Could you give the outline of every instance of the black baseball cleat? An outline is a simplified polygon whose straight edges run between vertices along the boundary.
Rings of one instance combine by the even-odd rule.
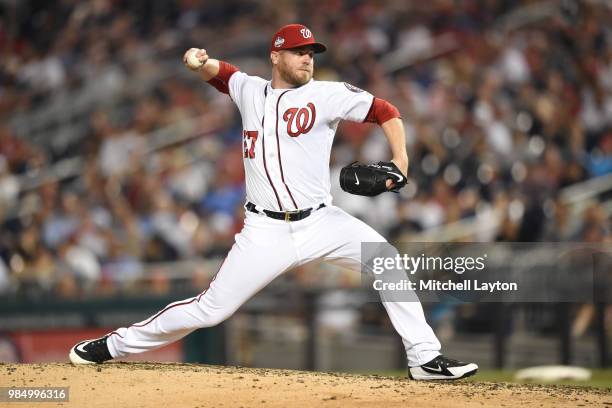
[[[456,380],[474,375],[478,371],[478,366],[473,363],[467,363],[454,360],[441,355],[440,355],[427,363],[416,367],[409,367],[408,372],[409,378],[413,380]]]
[[[107,344],[108,335],[100,338],[91,340],[87,340],[77,343],[70,351],[69,355],[70,361],[74,364],[90,364],[101,363],[113,359],[109,351]]]

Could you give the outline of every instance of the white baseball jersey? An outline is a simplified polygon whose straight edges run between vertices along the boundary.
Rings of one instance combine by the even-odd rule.
[[[243,124],[243,150],[247,200],[265,209],[283,211],[315,207],[322,203],[331,204],[329,162],[332,143],[340,119],[362,122],[366,117],[373,102],[373,96],[369,93],[345,83],[313,80],[302,86],[291,89],[273,89],[269,81],[237,71],[229,79],[229,94],[241,113]]]
[[[107,342],[111,356],[116,358],[157,348],[177,340],[198,328],[214,326],[228,318],[246,301],[278,276],[291,269],[318,259],[339,263],[360,272],[362,242],[387,242],[384,238],[368,225],[331,205],[329,161],[333,139],[339,120],[364,121],[372,105],[373,95],[341,82],[312,81],[296,89],[272,89],[269,81],[237,72],[229,78],[229,94],[240,110],[243,122],[243,153],[246,176],[247,200],[264,209],[275,211],[315,208],[309,216],[299,221],[291,222],[270,218],[263,212],[246,211],[243,230],[235,236],[235,242],[209,287],[195,297],[172,303],[151,317],[128,327],[118,328],[110,334]],[[393,325],[403,339],[408,365],[414,367],[424,364],[439,355],[440,343],[427,323],[420,302],[388,301],[381,292],[381,298]],[[319,209],[321,203],[329,204]]]

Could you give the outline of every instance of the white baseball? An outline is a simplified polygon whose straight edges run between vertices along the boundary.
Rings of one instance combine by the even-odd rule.
[[[197,56],[198,49],[192,49],[188,51],[187,60],[187,64],[188,64],[190,68],[195,69],[200,68],[203,64],[203,63]]]

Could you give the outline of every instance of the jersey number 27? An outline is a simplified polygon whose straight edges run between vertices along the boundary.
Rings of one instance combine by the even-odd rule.
[[[255,159],[255,147],[256,141],[258,137],[258,131],[249,131],[243,130],[243,148],[244,158]]]

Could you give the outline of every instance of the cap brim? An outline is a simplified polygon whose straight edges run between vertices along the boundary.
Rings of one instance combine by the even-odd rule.
[[[315,53],[322,53],[326,51],[327,49],[327,48],[324,44],[316,42],[311,44]]]
[[[305,46],[311,46],[313,49],[314,53],[322,53],[326,51],[327,47],[323,44],[321,43],[316,42],[312,43],[308,43],[298,44],[290,48],[284,48],[287,49],[293,49]]]

